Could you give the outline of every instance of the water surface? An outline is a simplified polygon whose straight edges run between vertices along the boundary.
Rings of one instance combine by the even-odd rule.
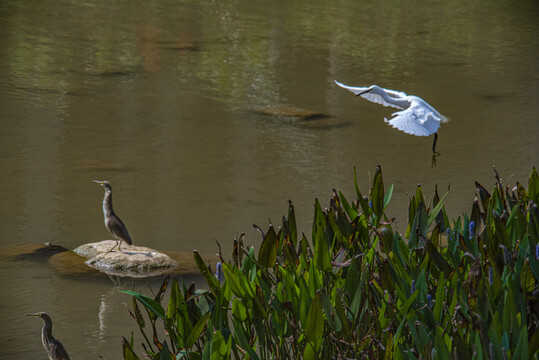
[[[388,215],[397,217],[397,227],[404,232],[408,196],[420,182],[429,197],[437,183],[441,194],[450,186],[447,209],[453,218],[471,210],[475,179],[490,189],[494,182],[493,164],[505,181],[526,183],[532,166],[538,166],[539,10],[536,2],[470,1],[344,1],[323,3],[274,1],[65,1],[24,2],[5,0],[0,5],[0,186],[1,190],[0,225],[2,248],[49,241],[72,249],[80,244],[110,238],[102,222],[101,203],[103,190],[90,180],[110,180],[113,186],[115,209],[127,225],[135,243],[174,251],[216,253],[215,238],[228,254],[233,236],[245,231],[249,244],[260,243],[253,222],[265,228],[270,220],[278,225],[290,199],[294,202],[301,232],[309,233],[314,197],[327,205],[333,187],[353,198],[353,170],[355,166],[362,191],[366,193],[377,164],[382,166],[385,184],[396,184]],[[44,260],[0,261],[3,289],[0,358],[45,357],[39,340],[40,321],[22,316],[26,312],[47,311],[53,316],[54,332],[74,359],[121,358],[121,336],[129,336],[136,325],[125,310],[130,298],[116,291],[127,287],[149,292],[159,281],[114,284],[109,278],[91,279],[59,276]],[[333,84],[334,79],[357,87],[375,84],[422,97],[451,120],[439,130],[437,166],[431,167],[431,138],[412,137],[383,124],[394,110],[361,100]],[[328,115],[312,119],[271,115],[258,110],[296,107]]]

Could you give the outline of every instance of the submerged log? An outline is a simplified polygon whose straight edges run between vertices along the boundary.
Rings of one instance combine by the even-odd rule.
[[[323,113],[310,110],[288,106],[268,106],[264,107],[259,107],[255,109],[256,112],[265,115],[284,117],[291,117],[300,119],[306,121],[328,118],[331,115]]]
[[[0,254],[2,257],[13,260],[25,260],[46,261],[52,256],[58,253],[68,251],[68,249],[59,245],[55,245],[51,243],[44,243],[40,244],[27,244],[19,245],[3,248]]]

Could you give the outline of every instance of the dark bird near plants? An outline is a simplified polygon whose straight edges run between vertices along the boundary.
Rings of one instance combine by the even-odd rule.
[[[43,312],[36,313],[29,313],[25,316],[32,316],[39,317],[43,320],[44,324],[42,330],[42,342],[43,346],[47,353],[50,360],[70,360],[69,356],[66,350],[59,340],[56,339],[52,334],[52,322],[50,317],[47,313]]]

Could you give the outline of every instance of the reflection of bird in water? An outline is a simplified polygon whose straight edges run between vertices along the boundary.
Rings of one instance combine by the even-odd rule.
[[[30,313],[25,315],[30,316],[34,316],[39,317],[43,320],[44,324],[42,330],[42,342],[50,360],[68,360],[70,359],[68,354],[64,347],[59,340],[55,339],[52,333],[52,322],[50,316],[46,313],[40,312],[38,313]]]
[[[418,136],[428,136],[434,134],[434,140],[432,149],[435,154],[435,149],[438,135],[437,132],[442,122],[446,122],[450,120],[442,115],[426,102],[417,96],[407,95],[405,93],[381,88],[375,85],[368,87],[351,87],[335,81],[337,85],[350,91],[372,102],[396,108],[402,110],[393,114],[393,118],[385,121],[394,127],[406,133]]]
[[[103,209],[105,226],[117,241],[116,245],[112,248],[109,252],[113,250],[117,245],[120,251],[121,244],[124,240],[127,244],[132,245],[132,241],[126,227],[119,217],[114,213],[112,202],[112,193],[111,186],[110,182],[106,181],[92,181],[95,183],[99,184],[104,187],[105,191],[103,202]]]

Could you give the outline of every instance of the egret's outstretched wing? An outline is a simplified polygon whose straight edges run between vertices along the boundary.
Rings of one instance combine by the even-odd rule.
[[[403,100],[401,98],[405,97],[406,93],[381,88],[375,85],[368,87],[354,87],[345,85],[335,80],[334,80],[337,85],[354,93],[374,103],[380,104],[387,107],[389,106],[403,110],[407,107],[403,104],[401,104]]]
[[[413,101],[412,104],[408,109],[394,113],[393,118],[389,120],[385,119],[386,122],[392,126],[406,133],[418,136],[428,136],[437,132],[440,125],[441,119],[429,109]]]
[[[368,90],[370,88],[368,87],[354,87],[345,85],[341,83],[336,80],[333,81],[339,86],[352,92],[357,95],[358,95],[363,92]]]

